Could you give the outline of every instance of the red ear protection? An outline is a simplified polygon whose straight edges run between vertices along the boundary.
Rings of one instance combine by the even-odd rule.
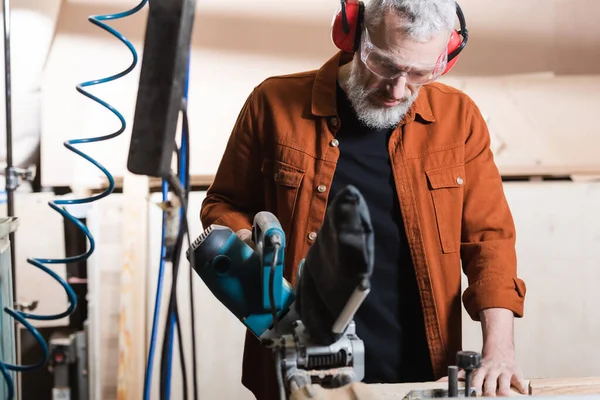
[[[348,53],[354,53],[360,44],[360,30],[362,26],[362,20],[364,13],[364,5],[362,1],[356,0],[341,0],[341,7],[340,11],[334,18],[332,29],[332,39],[335,45],[341,50]]]
[[[460,52],[464,46],[463,44],[463,40],[461,40],[461,35],[457,31],[453,31],[450,38],[448,45],[448,58],[447,65],[442,75],[446,74],[451,70],[458,60]]]
[[[364,5],[362,1],[358,0],[341,0],[341,7],[340,12],[334,17],[331,33],[334,44],[341,50],[348,53],[353,53],[357,51],[360,45],[360,37],[364,12]],[[464,16],[458,3],[456,3],[457,14],[460,24],[460,31],[453,31],[448,44],[448,55],[447,66],[443,73],[444,74],[448,73],[458,61],[459,55],[465,47],[468,41],[468,33]]]

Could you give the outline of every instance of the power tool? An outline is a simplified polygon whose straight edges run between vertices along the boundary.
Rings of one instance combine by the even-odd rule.
[[[190,253],[194,251],[194,269],[218,300],[231,312],[259,339],[284,315],[289,311],[295,297],[291,284],[283,278],[283,269],[285,241],[285,235],[276,217],[268,212],[260,212],[254,217],[253,232],[254,249],[247,244],[229,228],[221,225],[210,225],[195,241],[185,255],[190,259]]]
[[[194,269],[214,295],[266,346],[273,349],[280,387],[290,391],[312,384],[318,384],[324,387],[338,387],[364,378],[364,344],[356,335],[353,317],[370,291],[370,279],[373,269],[373,232],[367,207],[362,196],[354,186],[347,186],[336,195],[328,209],[324,223],[315,242],[298,267],[298,284],[294,288],[283,276],[284,264],[285,234],[277,218],[268,211],[257,212],[252,225],[252,239],[255,245],[254,249],[238,237],[229,227],[212,224],[195,240],[186,254]]]

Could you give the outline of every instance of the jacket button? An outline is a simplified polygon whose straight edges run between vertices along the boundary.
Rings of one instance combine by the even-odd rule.
[[[330,120],[330,124],[334,127],[337,127],[338,125],[338,119],[336,117],[332,117]]]
[[[457,177],[456,181],[458,185],[463,185],[464,181],[463,181],[462,177],[458,176],[460,177]]]
[[[325,185],[319,185],[317,188],[318,192],[322,193],[326,191],[326,189],[327,189]]]
[[[333,139],[330,143],[332,147],[336,147],[339,146],[339,141],[337,139]]]
[[[308,238],[310,241],[314,241],[316,239],[317,235],[317,233],[315,232],[311,232],[308,234]]]

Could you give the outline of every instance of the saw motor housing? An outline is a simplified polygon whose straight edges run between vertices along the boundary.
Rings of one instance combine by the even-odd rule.
[[[260,252],[256,251],[237,236],[230,228],[219,225],[211,225],[201,234],[187,251],[187,258],[190,259],[190,253],[194,252],[194,263],[192,267],[217,299],[246,326],[258,339],[273,326],[274,322],[273,314],[269,299],[269,290],[265,276],[265,270],[270,269],[274,255],[270,246],[260,245]],[[275,305],[277,317],[280,318],[288,312],[295,298],[291,284],[283,278],[283,257],[279,257],[281,262],[275,270],[275,281],[278,286],[275,290]],[[266,234],[273,234],[272,230],[264,226],[262,232]]]
[[[254,218],[253,231],[254,249],[243,241],[228,227],[213,224],[208,227],[194,242],[186,254],[188,260],[194,259],[193,268],[216,298],[232,313],[266,346],[271,348],[281,361],[280,366],[287,389],[291,391],[293,381],[298,388],[308,384],[319,384],[325,387],[338,387],[350,382],[363,380],[364,374],[364,344],[356,334],[354,324],[347,317],[353,313],[344,312],[341,316],[343,329],[339,338],[333,343],[325,345],[312,342],[295,307],[296,289],[283,277],[285,235],[276,217],[269,212],[261,212]],[[357,307],[356,295],[348,305],[349,310]],[[273,299],[277,313],[273,312]],[[297,272],[302,271],[302,261]],[[363,298],[367,291],[357,297]],[[276,247],[271,243],[280,243]]]

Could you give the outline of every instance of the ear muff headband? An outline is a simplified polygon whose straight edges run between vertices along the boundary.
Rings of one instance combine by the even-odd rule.
[[[456,32],[457,35],[462,36],[462,40],[460,42],[457,47],[450,51],[450,47],[448,54],[448,62],[453,61],[462,51],[466,46],[469,38],[468,31],[466,25],[466,21],[460,5],[456,2],[456,13],[459,21],[460,27],[460,31]]]
[[[360,43],[360,39],[364,16],[364,3],[359,0],[341,0],[341,7],[340,12],[335,15],[332,26],[332,39],[335,45],[341,50],[348,53],[354,53],[359,49]],[[448,73],[456,63],[459,55],[466,46],[469,38],[465,18],[460,6],[456,1],[456,12],[460,26],[460,31],[453,31],[448,44],[448,55],[447,66],[442,74]]]

